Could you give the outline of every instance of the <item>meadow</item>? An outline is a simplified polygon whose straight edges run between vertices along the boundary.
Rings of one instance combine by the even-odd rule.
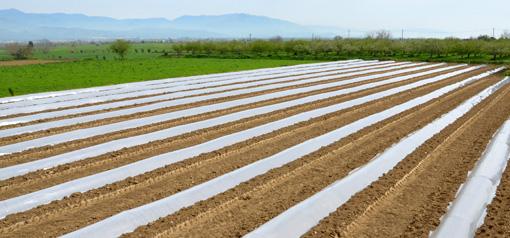
[[[43,59],[62,60],[66,59],[79,60],[112,60],[117,58],[118,56],[109,49],[111,43],[103,42],[98,43],[94,42],[75,42],[53,43],[49,43],[49,46],[43,45],[36,42],[32,57],[36,59]],[[138,42],[136,43],[132,43],[127,55],[127,58],[132,59],[136,59],[155,58],[165,54],[165,52],[172,52],[172,44],[159,42],[148,42],[146,43]],[[5,48],[0,45],[0,60],[13,60],[14,58],[6,52]]]
[[[186,58],[142,57],[125,60],[83,60],[68,62],[48,64],[39,64],[20,66],[0,67],[0,97],[10,96],[9,87],[17,95],[49,91],[54,91],[108,85],[132,82],[195,75],[228,72],[253,69],[292,65],[315,62],[311,60],[284,60],[262,59],[238,59]]]

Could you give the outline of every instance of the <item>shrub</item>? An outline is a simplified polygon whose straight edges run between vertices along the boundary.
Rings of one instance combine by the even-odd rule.
[[[118,40],[117,40],[110,45],[110,49],[115,53],[122,59],[124,59],[130,47],[130,43],[127,41],[120,39]]]

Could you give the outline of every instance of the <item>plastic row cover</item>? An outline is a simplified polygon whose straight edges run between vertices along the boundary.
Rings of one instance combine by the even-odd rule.
[[[326,80],[338,78],[338,76],[324,76],[322,77],[314,78],[297,81],[293,81],[276,84],[264,85],[253,88],[243,88],[232,91],[222,92],[200,96],[181,98],[195,94],[201,94],[198,92],[193,93],[183,92],[174,93],[168,97],[171,98],[175,97],[180,99],[158,102],[152,104],[131,108],[117,110],[109,112],[98,113],[96,114],[49,122],[3,130],[3,134],[6,136],[51,128],[50,125],[64,126],[107,118],[132,114],[149,111],[180,105],[208,100],[245,94],[293,86],[302,85],[308,83],[318,82]],[[61,114],[62,112],[49,112],[42,115],[32,115],[24,117],[26,119],[34,120],[41,117],[46,117],[49,115]],[[344,74],[341,76],[353,76],[375,71],[384,71],[385,69],[374,69]],[[198,90],[203,93],[212,92],[220,89],[214,88]],[[397,69],[404,66],[395,66],[386,68],[386,70]],[[86,110],[79,108],[78,109],[74,109],[74,111],[79,113]],[[10,122],[20,123],[19,118],[15,118]],[[235,88],[238,86],[232,85],[227,87]],[[338,82],[343,85],[346,80]],[[63,113],[67,115],[68,110]],[[426,68],[431,66],[422,66]],[[131,105],[129,101],[127,105]]]
[[[154,96],[158,94],[169,93],[185,90],[244,82],[258,80],[310,74],[314,73],[333,74],[332,72],[327,72],[337,69],[353,68],[357,66],[389,64],[386,62],[369,62],[362,61],[346,64],[302,70],[285,71],[271,74],[251,75],[241,77],[213,78],[207,78],[199,80],[169,83],[164,85],[159,85],[131,87],[113,91],[102,91],[94,93],[70,95],[63,97],[40,99],[36,101],[25,101],[14,104],[7,104],[0,107],[0,115],[11,115],[20,112],[36,112],[51,109],[82,105],[90,103],[106,102],[112,100],[118,100],[143,96]],[[152,97],[149,97],[145,100],[148,100]]]
[[[135,119],[101,126],[90,128],[81,129],[45,137],[3,146],[0,147],[0,153],[12,153],[21,151],[38,146],[51,145],[77,139],[81,139],[127,129],[134,128],[179,118],[196,115],[208,112],[245,105],[271,99],[308,92],[345,84],[371,76],[360,77],[360,78],[327,84],[318,85],[273,93],[210,105],[183,110],[142,118]],[[453,66],[444,68],[385,80],[336,91],[336,96],[371,88],[408,79],[454,68],[459,66]],[[473,67],[442,75],[434,79],[442,79],[460,74],[478,67]],[[311,97],[305,97],[308,99],[323,99],[323,95],[332,95],[330,94],[319,94]]]
[[[232,76],[247,75],[266,71],[286,69],[293,69],[311,67],[322,66],[345,63],[359,61],[361,60],[348,60],[346,61],[340,61],[332,62],[301,65],[281,67],[269,69],[260,69],[237,72],[223,73],[204,75],[185,77],[174,78],[150,81],[142,82],[129,83],[110,86],[92,87],[94,88],[80,89],[68,90],[56,92],[41,93],[19,96],[3,98],[0,102],[0,104],[12,103],[29,100],[35,100],[52,97],[60,97],[68,95],[87,93],[102,91],[114,90],[123,88],[128,87],[135,87],[147,85],[151,85],[163,83],[179,81],[186,80],[192,80],[204,78],[225,77]]]
[[[456,108],[403,139],[399,142],[388,149],[365,165],[352,171],[349,175],[339,180],[318,193],[291,208],[263,225],[246,236],[251,238],[256,237],[299,237],[315,226],[324,218],[350,199],[353,195],[367,187],[390,170],[422,144],[468,112],[476,105],[489,96],[495,91],[508,83],[510,80],[506,79],[486,89],[463,103]],[[450,87],[437,90],[446,93],[457,87]],[[419,101],[424,102],[422,98],[417,98],[404,104],[415,103]],[[387,110],[390,111],[396,109],[394,108]]]
[[[351,101],[298,114],[285,119],[273,122],[250,129],[222,137],[216,139],[205,143],[160,155],[117,168],[107,171],[68,182],[35,192],[0,202],[0,217],[13,213],[27,210],[39,205],[48,203],[54,200],[60,199],[75,192],[83,192],[134,176],[177,162],[196,156],[200,154],[209,152],[258,136],[304,121],[350,107],[356,104]],[[407,85],[394,89],[394,94],[404,90],[419,86],[421,81],[411,85]],[[443,92],[439,91],[439,95],[434,94],[428,95],[428,97],[439,96]],[[401,110],[405,110],[407,107],[397,107]],[[381,97],[384,92],[378,93]],[[364,100],[370,100],[367,96]],[[412,107],[413,105],[404,105]]]
[[[303,93],[349,84],[354,82],[365,81],[377,76],[371,75],[348,80],[323,84],[282,91],[246,98],[203,106],[140,118],[125,121],[91,128],[76,130],[64,133],[0,147],[0,153],[9,153],[15,151],[13,148],[18,148],[23,150],[33,147],[29,145],[46,145],[55,143],[55,138],[61,138],[68,141],[74,138],[68,135],[80,135],[88,137],[125,129],[138,127],[155,123],[174,119],[187,116],[191,116],[214,111],[248,104]],[[146,106],[86,116],[30,125],[23,127],[19,127],[2,130],[2,135],[6,136],[10,136],[69,125],[73,125],[101,119],[115,117],[149,111],[156,109],[153,105]],[[180,105],[198,101],[208,98],[212,99],[215,95],[208,95],[191,98],[185,98],[164,103],[167,104]],[[414,74],[414,77],[440,71],[445,71],[447,68]],[[399,77],[394,79],[402,80],[409,79],[411,75]],[[360,87],[367,87],[365,84]],[[250,90],[254,91],[259,89]]]
[[[92,237],[100,235],[103,237],[116,237],[124,233],[130,232],[138,227],[175,212],[182,208],[192,205],[197,202],[211,197],[234,187],[243,182],[247,181],[272,169],[280,167],[288,163],[298,159],[323,147],[331,144],[345,137],[362,129],[432,100],[472,81],[467,79],[467,81],[443,88],[426,95],[396,106],[387,110],[374,114],[340,128],[287,149],[279,153],[236,170],[199,185],[183,191],[176,194],[149,204],[133,209],[122,212],[116,215],[89,226],[68,234],[63,237]],[[297,219],[298,222],[288,227],[288,233],[281,233],[273,237],[295,237],[292,233],[302,229],[305,225],[308,218],[308,214],[301,217],[305,221]],[[269,232],[262,234],[254,234],[254,236],[269,237],[274,234]],[[323,203],[313,203],[321,206]],[[274,226],[279,227],[280,223]]]
[[[8,119],[0,120],[0,125],[5,124],[10,124],[26,122],[41,119],[50,118],[67,115],[95,111],[125,106],[168,100],[180,97],[196,95],[206,93],[220,92],[226,90],[238,89],[244,87],[250,87],[274,83],[279,83],[288,81],[304,79],[323,76],[355,71],[360,69],[352,69],[352,66],[346,66],[342,67],[337,67],[335,71],[312,73],[306,75],[292,76],[291,72],[288,76],[265,80],[252,82],[244,82],[251,81],[258,78],[250,78],[236,79],[225,82],[213,82],[200,84],[177,86],[176,87],[151,90],[150,94],[144,90],[139,92],[123,94],[124,95],[110,95],[102,97],[88,98],[77,100],[47,104],[43,104],[27,107],[19,107],[8,110],[0,111],[0,116],[5,115],[12,115],[20,113],[38,112],[50,109],[54,109],[80,105],[91,103],[104,102],[114,100],[119,100],[127,98],[135,98],[116,102],[109,102],[98,105],[86,106],[73,109],[65,109],[54,112],[43,112],[35,115],[18,117]],[[362,68],[374,66],[374,64],[366,64]],[[141,96],[148,96],[150,97],[136,98]],[[215,88],[203,89],[208,87],[213,87]],[[179,92],[185,90],[187,92]],[[341,69],[348,68],[344,70]]]
[[[165,139],[198,130],[239,120],[246,118],[264,114],[291,107],[346,94],[366,89],[366,87],[358,86],[359,87],[350,88],[312,96],[244,111],[197,122],[174,127],[167,129],[142,135],[116,140],[66,153],[27,163],[12,166],[4,168],[0,168],[0,179],[6,179],[21,175],[41,169],[51,168],[59,165],[72,162],[115,151],[127,147],[131,147],[144,144],[150,142]],[[426,79],[416,83],[392,89],[353,100],[344,104],[351,106],[357,105],[382,98],[405,90],[441,80],[447,77],[447,75]],[[395,79],[386,81],[375,82],[372,86],[374,87],[393,82]],[[488,75],[494,73],[491,71],[481,75]],[[67,136],[62,139],[69,139]]]
[[[443,218],[439,227],[431,236],[436,237],[461,238],[474,237],[476,231],[483,223],[486,207],[492,200],[503,173],[507,165],[508,160],[510,156],[510,120],[507,120],[494,136],[475,168],[470,174],[466,183],[462,185],[459,193],[446,214]]]
[[[249,93],[260,92],[265,90],[276,89],[291,86],[302,85],[307,83],[311,83],[338,78],[339,77],[354,76],[374,71],[381,71],[385,69],[369,69],[368,70],[350,73],[343,73],[340,75],[333,75],[309,78],[301,76],[304,80],[297,81],[285,79],[276,79],[273,81],[282,81],[277,84],[273,84],[265,85],[264,83],[256,82],[248,83],[258,87],[250,88],[244,88],[237,85],[229,85],[217,88],[217,87],[201,89],[190,91],[175,92],[170,94],[153,97],[117,102],[101,105],[80,108],[60,110],[61,111],[43,113],[10,119],[2,120],[3,123],[19,123],[41,119],[48,118],[104,109],[108,109],[114,107],[127,106],[150,102],[153,104],[131,108],[117,110],[113,112],[98,113],[90,116],[81,116],[79,120],[96,120],[108,117],[131,114],[141,112],[179,105],[224,97],[235,96]],[[76,119],[61,120],[58,122],[67,121],[71,122],[78,120]],[[386,69],[397,69],[404,66],[394,66]],[[43,123],[38,126],[50,125],[50,123]],[[21,130],[28,127],[20,127],[16,130]],[[233,91],[221,92],[225,90],[231,90]],[[214,93],[213,94],[203,95],[200,94]],[[23,111],[25,109],[22,108],[17,110]],[[298,79],[300,77],[293,77]]]

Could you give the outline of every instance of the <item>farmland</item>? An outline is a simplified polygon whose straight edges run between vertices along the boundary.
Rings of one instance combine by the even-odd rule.
[[[0,98],[0,237],[202,237],[207,234],[213,237],[424,237],[429,236],[450,237],[454,234],[476,235],[480,237],[510,236],[510,170],[505,170],[510,151],[507,141],[510,137],[510,78],[504,75],[505,68],[500,66],[447,63],[347,60],[224,73],[233,70],[205,64],[193,64],[193,59],[188,59],[176,72],[161,66],[143,73],[128,70],[136,61],[110,61],[111,75],[131,75],[130,83]],[[18,70],[31,70],[54,80],[68,80],[65,75],[72,75],[79,79],[82,71],[53,72],[51,67],[62,64],[24,66]],[[236,70],[276,66],[274,62],[233,61]],[[98,71],[94,61],[66,62],[85,65],[89,74]],[[114,76],[92,82],[86,86],[107,85],[114,82]],[[22,73],[13,68],[0,68],[0,73],[14,77]],[[207,75],[191,76],[198,67],[213,67]],[[484,224],[476,225],[489,202]],[[112,64],[130,64],[122,70]],[[83,84],[52,89],[78,88]],[[294,63],[279,61],[282,66]],[[172,76],[176,78],[147,80]]]
[[[262,68],[308,63],[314,61],[292,60],[248,59],[211,59],[177,58],[159,58],[147,56],[143,58],[137,58],[119,61],[113,60],[84,60],[43,65],[39,64],[12,67],[0,65],[0,97],[9,96],[9,87],[15,95],[80,88],[99,86],[174,77],[226,72]],[[15,63],[24,61],[12,61]]]

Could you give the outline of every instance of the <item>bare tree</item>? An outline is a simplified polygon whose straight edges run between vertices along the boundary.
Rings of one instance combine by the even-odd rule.
[[[46,39],[40,41],[36,44],[36,48],[40,49],[44,54],[48,54],[51,50],[53,47],[54,49],[55,44],[50,41]]]
[[[375,38],[378,39],[391,39],[392,37],[391,32],[386,30],[380,30],[375,33]]]
[[[31,45],[30,43],[27,45],[22,45],[18,43],[10,43],[5,46],[7,52],[16,59],[18,60],[21,59],[25,59],[29,58],[32,54],[33,48],[33,42]]]
[[[367,33],[366,38],[369,39],[391,39],[392,36],[390,31],[382,30],[378,30],[380,31],[371,32]]]
[[[270,41],[275,42],[282,42],[283,40],[284,39],[280,36],[279,35],[275,36],[271,38],[270,37]]]
[[[506,40],[510,39],[510,31],[506,30],[501,34],[500,40],[501,39],[508,39]]]

